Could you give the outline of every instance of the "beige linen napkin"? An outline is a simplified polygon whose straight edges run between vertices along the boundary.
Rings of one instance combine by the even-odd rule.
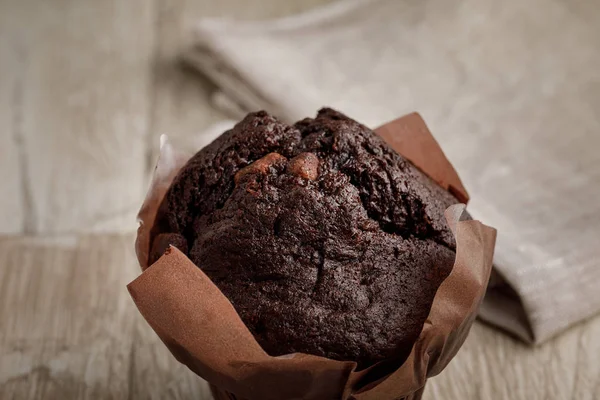
[[[214,101],[236,114],[263,108],[289,121],[312,115],[323,105],[330,105],[373,127],[414,110],[422,114],[471,193],[470,213],[499,230],[494,275],[480,317],[530,342],[541,342],[570,325],[600,311],[600,8],[592,2],[559,0],[504,1],[484,0],[374,0],[340,2],[302,15],[265,23],[244,23],[222,20],[205,20],[196,25],[196,44],[187,59],[216,82],[220,90]]]

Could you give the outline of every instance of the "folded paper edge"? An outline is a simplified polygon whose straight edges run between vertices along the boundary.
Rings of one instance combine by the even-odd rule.
[[[368,387],[369,391],[356,393],[353,399],[360,400],[380,400],[380,394],[372,391],[378,387],[385,392],[393,390],[401,382],[412,390],[404,394],[396,393],[399,397],[405,396],[423,387],[427,378],[434,376],[443,370],[460,349],[467,336],[484,296],[492,267],[493,252],[496,238],[496,230],[476,220],[460,221],[466,207],[463,203],[448,207],[445,213],[449,225],[457,240],[457,248],[455,264],[451,273],[438,288],[426,323],[405,363],[396,371],[376,384]],[[452,313],[440,312],[443,308],[440,302],[453,303],[462,297],[461,288],[451,290],[454,285],[463,286],[471,281],[472,296],[465,300],[470,305],[466,312],[451,320]],[[479,271],[474,271],[463,264],[466,249],[458,247],[463,239],[474,240],[481,252]],[[445,338],[436,352],[432,350],[440,345],[434,343],[441,338]],[[417,353],[425,355],[421,360],[417,360]],[[466,281],[461,274],[468,274],[470,279]],[[446,291],[453,292],[454,296],[446,294]],[[421,373],[412,374],[413,370]]]
[[[419,113],[414,112],[384,124],[373,130],[380,136],[395,150],[407,159],[424,173],[457,198],[460,203],[468,203],[469,196],[456,171],[446,156]]]
[[[185,152],[179,150],[172,146],[167,135],[162,134],[159,140],[160,150],[157,162],[152,175],[148,190],[137,216],[138,226],[135,244],[135,251],[140,266],[144,271],[148,266],[148,260],[150,248],[149,244],[151,231],[160,204],[177,173],[184,164],[189,160],[190,156]]]

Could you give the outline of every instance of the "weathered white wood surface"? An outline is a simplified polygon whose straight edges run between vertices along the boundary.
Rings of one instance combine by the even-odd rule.
[[[0,317],[2,333],[0,337],[0,399],[71,399],[126,398],[129,394],[135,319],[131,318],[135,311],[124,285],[137,274],[131,249],[132,234],[120,235],[43,238],[1,238],[0,243]]]
[[[230,0],[80,1],[0,0],[0,232],[17,235],[0,237],[0,399],[210,399],[205,383],[175,361],[137,312],[124,287],[138,273],[132,247],[135,215],[151,170],[159,134],[168,133],[181,143],[194,144],[193,136],[224,116],[209,105],[210,83],[182,67],[177,58],[188,43],[186,31],[197,17],[225,15],[252,18],[273,17],[296,12],[328,1]],[[478,322],[458,356],[442,374],[428,383],[425,399],[600,399],[600,316],[579,325],[541,347],[532,349]],[[600,4],[582,1],[571,3],[592,13],[600,13]]]

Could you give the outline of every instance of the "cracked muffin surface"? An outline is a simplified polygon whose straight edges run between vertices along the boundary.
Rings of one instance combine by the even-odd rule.
[[[178,174],[162,202],[152,234],[151,263],[158,258],[169,244],[175,245],[206,273],[231,302],[244,322],[267,353],[274,356],[298,352],[357,362],[361,368],[391,357],[400,358],[408,355],[425,322],[438,287],[451,271],[455,256],[454,240],[443,215],[445,209],[458,201],[392,149],[370,129],[336,111],[325,108],[314,118],[307,118],[290,127],[264,112],[252,113],[190,159]]]

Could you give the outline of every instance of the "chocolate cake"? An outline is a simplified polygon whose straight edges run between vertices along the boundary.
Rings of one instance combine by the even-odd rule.
[[[274,356],[300,352],[341,360],[357,361],[361,368],[391,357],[406,357],[422,328],[438,287],[451,271],[455,256],[455,243],[443,215],[445,209],[458,201],[391,148],[370,129],[336,111],[325,108],[313,119],[307,118],[290,127],[265,112],[252,113],[195,155],[178,174],[162,202],[152,234],[151,262],[159,258],[169,244],[176,246],[207,274],[231,302],[244,322],[267,353]]]

